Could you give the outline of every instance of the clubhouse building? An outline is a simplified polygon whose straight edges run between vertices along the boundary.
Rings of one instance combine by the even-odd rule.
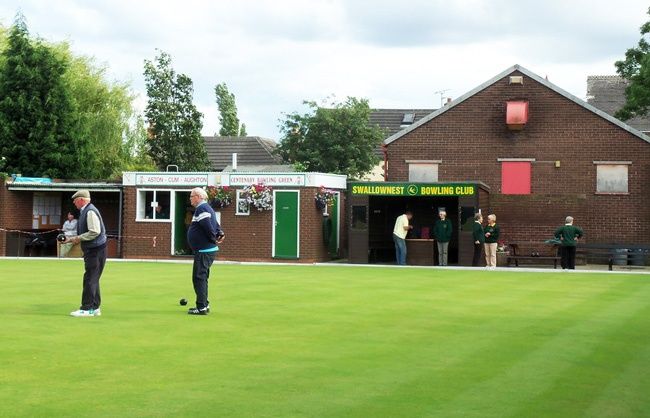
[[[475,213],[496,214],[503,244],[518,243],[523,251],[539,249],[569,214],[585,230],[585,242],[636,246],[650,243],[650,138],[642,133],[517,64],[426,116],[404,117],[405,126],[391,133],[383,145],[383,180],[348,182],[345,176],[317,173],[246,171],[226,171],[198,173],[124,173],[121,183],[22,182],[18,179],[0,184],[0,255],[23,255],[26,243],[23,232],[36,233],[60,227],[75,189],[88,188],[105,219],[107,229],[113,240],[112,256],[128,258],[179,258],[188,254],[185,232],[189,211],[189,192],[192,187],[228,187],[232,192],[232,204],[216,209],[228,237],[219,254],[221,260],[318,262],[340,257],[356,263],[392,263],[395,259],[392,237],[394,219],[406,210],[413,211],[413,230],[407,238],[411,264],[434,264],[435,248],[432,233],[438,211],[444,208],[454,227],[449,256],[449,264],[471,265],[472,242],[471,227]],[[272,208],[263,211],[242,203],[244,188],[259,183],[272,188]],[[328,207],[316,207],[315,201],[322,187],[335,192]],[[163,216],[153,211],[156,206],[163,206]]]

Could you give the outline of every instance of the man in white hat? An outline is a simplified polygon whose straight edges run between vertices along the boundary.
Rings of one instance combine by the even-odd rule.
[[[92,317],[101,315],[100,305],[101,301],[99,281],[106,261],[106,245],[107,239],[105,227],[99,210],[91,203],[89,190],[79,190],[72,197],[73,203],[80,213],[77,223],[77,236],[66,239],[65,243],[80,243],[83,253],[85,272],[83,278],[83,287],[81,305],[78,310],[71,312],[70,316],[79,317]]]

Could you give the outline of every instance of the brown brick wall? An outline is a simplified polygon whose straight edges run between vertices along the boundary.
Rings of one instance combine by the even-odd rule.
[[[0,180],[0,229],[5,230],[30,230],[32,227],[32,210],[33,196],[32,192],[12,191],[7,190],[4,180]],[[0,255],[6,255],[6,245],[7,233],[4,231],[0,231]]]
[[[650,225],[647,221],[650,211],[650,144],[529,78],[524,75],[524,85],[509,85],[506,77],[388,145],[389,181],[408,181],[407,159],[443,160],[439,167],[439,182],[479,180],[490,186],[489,208],[482,208],[484,212],[495,213],[504,237],[511,241],[542,241],[550,237],[556,227],[562,224],[566,215],[574,216],[578,225],[584,228],[586,242],[609,242],[639,244],[650,242]],[[497,158],[534,158],[532,165],[531,196],[501,195],[501,165]],[[628,175],[629,195],[596,195],[596,167],[592,161],[632,161]],[[528,100],[530,108],[529,122],[522,132],[510,132],[505,124],[505,101],[518,99]],[[562,163],[560,169],[553,166],[556,159]]]
[[[249,216],[235,216],[235,203],[221,210],[221,224],[227,239],[220,247],[218,260],[239,261],[263,261],[316,262],[330,260],[327,249],[322,242],[322,213],[315,208],[314,199],[317,188],[300,188],[300,260],[277,260],[272,258],[272,221],[273,211],[257,211],[253,207]],[[171,244],[171,223],[163,222],[135,222],[136,214],[136,187],[125,187],[124,192],[124,228],[123,255],[127,258],[170,258]],[[156,239],[156,248],[152,245],[154,235]],[[341,221],[345,222],[345,217],[342,213]],[[344,211],[344,203],[340,208]]]
[[[7,234],[3,229],[16,230],[32,230],[33,197],[34,191],[9,191],[4,181],[0,181],[0,256],[6,255],[7,242],[6,244]],[[108,233],[117,235],[119,223],[119,194],[114,192],[93,192],[91,195],[93,203],[97,206],[101,213]],[[62,225],[68,210],[72,210],[77,217],[79,212],[74,209],[74,205],[70,202],[70,198],[74,192],[65,191],[56,193],[62,193],[61,220]],[[108,256],[116,256],[113,252]]]
[[[135,221],[137,206],[136,188],[132,187],[125,187],[123,190],[123,220],[122,243],[122,256],[126,258],[169,258],[171,250],[171,222],[165,222]]]

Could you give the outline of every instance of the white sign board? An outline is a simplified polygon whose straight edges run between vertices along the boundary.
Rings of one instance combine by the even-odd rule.
[[[261,183],[268,186],[305,186],[305,174],[271,174],[265,173],[257,174],[253,173],[249,174],[229,174],[229,186],[246,186]]]
[[[135,185],[142,186],[208,186],[208,173],[179,174],[177,173],[151,173],[149,174],[140,173],[136,174]]]

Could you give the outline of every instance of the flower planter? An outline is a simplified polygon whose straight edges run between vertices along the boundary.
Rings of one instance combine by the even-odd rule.
[[[231,204],[232,200],[232,195],[229,187],[225,186],[208,186],[206,191],[208,198],[208,204],[214,209],[221,209],[227,207]]]

